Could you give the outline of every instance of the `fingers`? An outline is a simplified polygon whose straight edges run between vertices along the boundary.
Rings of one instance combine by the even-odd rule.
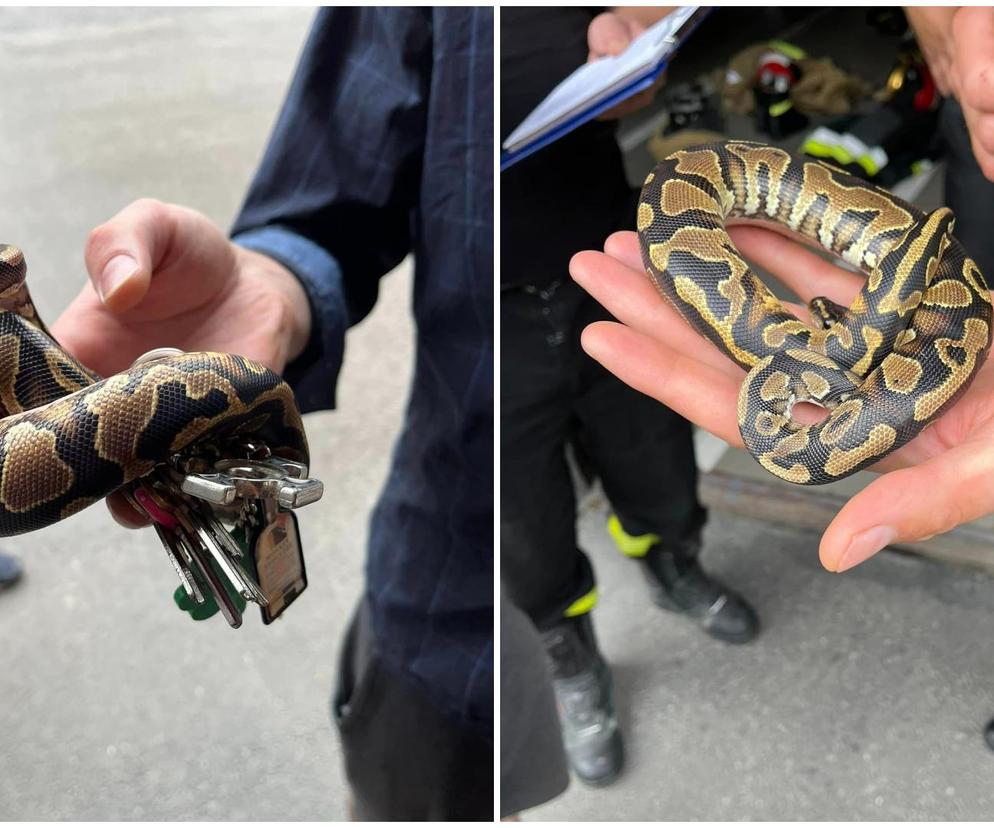
[[[589,60],[593,60],[601,57],[617,55],[624,51],[628,46],[632,38],[629,27],[620,16],[612,12],[605,12],[596,16],[591,22],[588,28],[588,47],[590,54]]]
[[[994,448],[985,443],[963,444],[919,465],[893,471],[878,478],[850,500],[834,519],[824,534],[820,546],[820,559],[827,570],[841,572],[867,560],[888,544],[923,540],[994,511],[994,477],[990,472],[994,459]]]
[[[976,160],[987,178],[994,181],[994,11],[989,7],[963,7],[956,12],[952,22],[952,31],[956,48],[953,54],[954,68],[952,84],[967,123]]]
[[[631,250],[625,250],[622,254],[625,258],[623,262],[610,255],[589,251],[575,255],[570,264],[570,269],[573,279],[617,319],[639,332],[664,342],[668,347],[716,369],[735,375],[737,367],[709,341],[692,329],[669,305],[656,290],[639,265],[637,270],[628,265],[632,260]],[[607,247],[614,249],[610,239]]]
[[[648,336],[614,322],[599,322],[586,327],[580,339],[585,352],[630,386],[658,400],[684,417],[733,445],[742,445],[736,418],[738,392],[744,372],[732,365],[738,375],[732,377],[725,371],[698,361]]]
[[[95,290],[103,303],[117,313],[132,308],[144,298],[148,290],[153,270],[164,255],[170,242],[172,223],[169,205],[150,199],[141,199],[130,204],[108,221],[91,231],[86,244],[84,255],[85,263]]]

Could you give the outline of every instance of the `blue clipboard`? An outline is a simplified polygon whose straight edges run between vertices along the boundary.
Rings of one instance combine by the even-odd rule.
[[[570,132],[627,99],[648,88],[661,76],[676,53],[675,49],[643,74],[636,77],[627,85],[606,98],[581,111],[570,119],[536,138],[531,142],[512,152],[502,151],[500,159],[500,171],[502,172],[516,163],[549,145]],[[712,10],[705,6],[691,17],[680,32],[677,48],[691,35]]]

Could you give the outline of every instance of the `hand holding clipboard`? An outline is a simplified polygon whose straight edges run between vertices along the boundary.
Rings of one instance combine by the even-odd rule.
[[[653,85],[663,72],[677,49],[710,11],[705,7],[688,6],[680,8],[663,18],[640,35],[619,55],[599,59],[581,66],[553,89],[549,94],[508,137],[502,145],[501,171],[546,146],[585,123]]]

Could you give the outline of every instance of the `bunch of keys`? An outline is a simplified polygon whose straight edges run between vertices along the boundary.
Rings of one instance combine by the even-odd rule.
[[[307,578],[296,518],[292,510],[321,499],[324,484],[308,477],[307,466],[269,454],[267,446],[247,444],[245,454],[253,459],[217,459],[206,471],[201,460],[198,471],[162,467],[121,490],[134,508],[149,516],[181,584],[175,593],[176,603],[198,621],[220,612],[233,629],[242,625],[242,614],[249,601],[259,605],[264,623],[270,624],[307,588]]]

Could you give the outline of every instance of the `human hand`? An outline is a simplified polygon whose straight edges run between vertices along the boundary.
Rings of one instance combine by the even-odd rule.
[[[990,7],[908,7],[906,12],[939,89],[945,95],[953,95],[962,108],[976,159],[985,177],[994,182],[994,10]]]
[[[90,280],[51,328],[56,340],[86,366],[105,376],[123,371],[140,355],[156,347],[173,346],[187,351],[208,350],[235,353],[259,362],[278,372],[304,348],[310,332],[310,311],[306,295],[296,276],[274,260],[231,243],[216,225],[200,213],[184,207],[146,199],[134,202],[89,234],[84,256]],[[118,521],[130,526],[144,524],[121,498],[111,496],[107,502]]]
[[[888,544],[926,539],[994,511],[994,361],[987,361],[966,393],[949,411],[909,443],[872,467],[881,475],[846,503],[825,531],[820,544],[820,559],[827,570],[840,572],[866,560]],[[588,251],[577,254],[569,264],[573,278],[621,322],[596,322],[584,330],[581,343],[587,353],[632,387],[655,398],[683,416],[733,445],[742,446],[737,424],[736,403],[744,371],[689,326],[659,295],[644,273],[635,232],[616,233],[607,240],[604,253]],[[848,306],[863,284],[863,278],[823,260],[813,252],[773,232],[756,227],[738,226],[729,229],[736,247],[748,258],[780,277],[804,302],[821,295]],[[818,418],[811,407],[800,404],[793,409],[796,420],[814,423]],[[800,319],[809,317],[804,305],[786,304]]]
[[[616,11],[607,11],[596,16],[591,22],[588,28],[588,63],[609,56],[615,56],[622,53],[647,27],[646,23],[635,15],[624,14]],[[621,102],[598,116],[598,120],[616,120],[633,113],[651,104],[658,90],[665,83],[662,75],[652,86]],[[658,18],[662,17],[670,9],[658,9]]]

